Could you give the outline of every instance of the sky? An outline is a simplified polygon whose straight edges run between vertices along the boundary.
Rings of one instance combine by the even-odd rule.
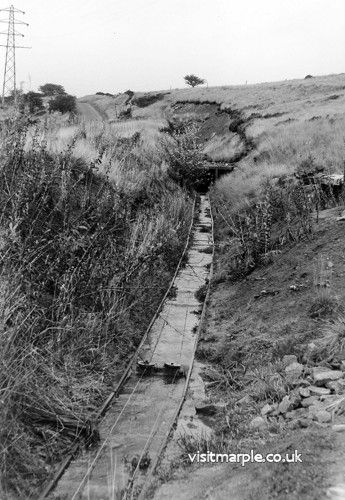
[[[21,85],[25,91],[37,89],[39,85],[49,82],[63,85],[66,91],[79,97],[99,91],[115,93],[127,90],[140,91],[159,90],[185,87],[183,76],[193,73],[207,80],[210,86],[241,84],[301,78],[308,74],[319,75],[345,72],[345,17],[344,0],[73,0],[14,0],[14,7],[25,11],[25,15],[17,14],[18,19],[27,22],[29,26],[17,26],[17,30],[25,34],[25,38],[17,38],[18,45],[29,45],[32,49],[17,49],[17,87]],[[6,49],[0,46],[0,74],[2,79]],[[0,0],[0,8],[8,8],[9,2]],[[0,19],[8,19],[8,13],[1,12]],[[2,43],[6,43],[6,36],[1,35]],[[6,31],[6,23],[1,26]]]

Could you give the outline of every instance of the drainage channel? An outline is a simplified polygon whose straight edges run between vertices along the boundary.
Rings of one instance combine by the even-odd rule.
[[[175,296],[167,298],[160,312],[152,326],[138,354],[136,369],[132,370],[122,392],[112,404],[100,425],[101,444],[96,450],[87,451],[70,464],[55,489],[50,495],[49,499],[89,499],[100,500],[135,499],[145,488],[146,478],[152,474],[178,415],[185,396],[193,363],[197,341],[199,324],[202,306],[195,297],[195,292],[207,282],[212,261],[213,239],[213,225],[208,195],[200,195],[199,215],[195,220],[192,233],[192,242],[188,251],[186,264],[177,273],[174,283]]]

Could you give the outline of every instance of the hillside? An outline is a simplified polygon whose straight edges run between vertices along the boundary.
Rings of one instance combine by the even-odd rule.
[[[342,143],[342,131],[344,124],[345,94],[345,74],[254,85],[202,88],[153,92],[146,94],[147,99],[140,101],[143,97],[143,93],[121,94],[113,98],[108,96],[88,96],[79,100],[88,103],[105,114],[119,132],[128,135],[139,130],[158,130],[173,116],[196,119],[202,123],[202,138],[206,140],[205,152],[211,160],[227,162],[237,158],[239,153],[244,150],[243,137],[238,137],[237,128],[241,126],[249,140],[255,143],[255,147],[246,161],[264,162],[265,166],[279,163],[286,168],[296,168],[302,159],[311,155],[317,163],[321,163],[331,171],[343,172]],[[131,108],[131,115],[124,123],[116,123],[116,116]]]

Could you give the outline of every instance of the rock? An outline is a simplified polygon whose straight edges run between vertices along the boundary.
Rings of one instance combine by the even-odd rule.
[[[299,408],[297,409],[287,413],[286,416],[287,418],[289,414],[291,418],[305,418],[307,415],[307,408]]]
[[[327,382],[326,387],[330,389],[334,394],[344,394],[345,390],[345,379],[340,379],[338,380]]]
[[[344,360],[345,362],[345,348],[342,348],[336,355],[335,357],[339,360],[341,361]]]
[[[308,387],[300,387],[299,390],[299,392],[302,398],[308,398],[310,395],[310,391]]]
[[[303,399],[301,403],[303,407],[308,407],[317,404],[319,402],[319,398],[316,396],[310,396],[310,397]]]
[[[292,420],[287,424],[288,429],[294,430],[300,428],[300,425],[298,420],[296,419]]]
[[[245,396],[238,401],[237,400],[237,404],[242,405],[249,404],[251,401],[251,399],[249,395],[247,395]]]
[[[300,363],[294,362],[290,364],[285,368],[286,379],[288,383],[293,383],[297,381],[301,375],[303,371],[303,367]]]
[[[297,363],[297,357],[294,355],[284,355],[282,361],[284,368],[285,368],[294,363]]]
[[[322,396],[329,395],[331,391],[327,388],[314,386],[309,386],[310,394],[313,396]]]
[[[307,428],[309,426],[310,422],[307,418],[303,418],[305,419],[299,419],[299,423],[301,428]]]
[[[212,404],[201,404],[203,403],[195,405],[195,409],[197,414],[205,415],[206,416],[210,416],[216,414],[218,409],[216,405]]]
[[[311,405],[307,407],[308,411],[308,418],[313,417],[314,414],[319,411],[323,411],[327,409],[327,405],[322,403],[320,400],[318,400]]]
[[[310,425],[311,421],[310,419],[306,418],[305,414],[302,418],[298,416],[298,409],[297,412],[289,412],[291,413],[295,413],[295,417],[290,420],[287,424],[287,427],[293,430],[295,429],[302,428],[306,428]]]
[[[255,417],[250,423],[250,427],[257,430],[262,430],[266,428],[267,426],[267,422],[263,417],[259,416],[257,417]]]
[[[337,424],[332,426],[332,430],[336,432],[345,432],[345,424]]]
[[[326,493],[327,498],[331,499],[332,500],[344,500],[345,498],[345,484],[338,484],[338,485],[328,488],[327,492]]]
[[[302,397],[298,394],[299,395],[294,395],[290,397],[290,399],[292,403],[292,407],[294,410],[300,408],[302,399]]]
[[[307,409],[305,408],[297,408],[299,409],[288,411],[285,415],[286,420],[297,419],[303,418],[307,416]]]
[[[274,409],[271,405],[267,404],[261,409],[261,415],[264,416],[272,412]]]
[[[320,423],[326,423],[330,422],[332,418],[330,413],[325,410],[319,410],[314,413],[314,419],[318,421]]]
[[[327,383],[331,381],[338,380],[342,378],[343,378],[344,374],[342,371],[338,370],[332,370],[326,367],[315,367],[312,371],[313,380],[316,386],[323,386]]]
[[[343,214],[337,217],[336,220],[338,222],[340,222],[345,221],[345,212],[343,212]]]
[[[316,348],[317,347],[315,343],[313,342],[311,342],[307,344],[307,350],[310,351],[314,351]]]
[[[289,397],[289,398],[291,402],[291,409],[295,409],[299,407],[300,407],[301,402],[302,398],[299,392],[299,388],[297,387],[292,391],[290,392]]]
[[[311,381],[309,379],[308,381],[308,376],[306,380],[305,378],[301,378],[297,380],[298,386],[301,387],[309,387],[311,385]]]
[[[322,403],[325,409],[331,409],[335,411],[339,411],[340,410],[344,411],[345,407],[345,397],[343,396],[335,395],[332,395],[328,396],[324,396],[322,399]]]
[[[293,409],[293,403],[290,399],[289,396],[285,395],[283,399],[279,405],[277,410],[279,414],[284,414]]]
[[[311,342],[307,344],[305,352],[303,356],[303,361],[307,361],[306,362],[312,358],[315,351],[317,347],[315,343],[313,342]]]

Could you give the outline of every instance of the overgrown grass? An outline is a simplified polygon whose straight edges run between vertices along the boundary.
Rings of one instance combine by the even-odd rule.
[[[35,129],[24,117],[2,126],[0,157],[1,296],[0,377],[1,382],[0,431],[0,468],[2,496],[13,490],[20,498],[34,497],[54,462],[62,457],[76,439],[89,445],[97,441],[98,433],[94,425],[94,417],[98,406],[104,399],[142,335],[163,295],[180,256],[187,234],[191,204],[187,195],[161,167],[162,157],[141,147],[139,138],[124,140],[107,128],[92,129],[78,125],[57,134],[50,124]],[[93,155],[80,155],[78,149],[81,143],[87,146]],[[54,135],[62,141],[56,149],[51,146]]]
[[[342,355],[345,351],[345,319],[343,315],[339,315],[336,319],[329,322],[324,326],[321,337],[315,342],[315,346],[310,356],[312,360],[316,362],[321,361],[325,361],[332,362],[337,355]]]
[[[224,185],[227,181],[231,187],[231,175],[227,180],[222,182],[213,189],[213,196],[215,203],[216,218],[219,230],[219,236],[223,241],[223,251],[228,253],[228,269],[231,274],[242,276],[251,271],[259,265],[266,265],[272,261],[286,243],[298,241],[302,238],[309,238],[312,233],[312,214],[315,204],[314,197],[310,195],[308,188],[299,182],[289,182],[268,180],[264,177],[258,177],[255,191],[244,194],[248,187],[241,179],[242,192],[238,186],[238,197],[231,198],[231,194],[224,189]]]

